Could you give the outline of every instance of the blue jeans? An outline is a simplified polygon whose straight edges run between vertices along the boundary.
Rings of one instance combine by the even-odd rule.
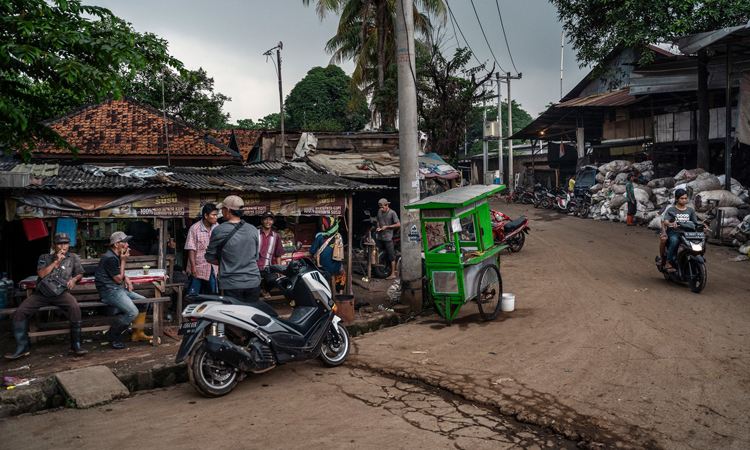
[[[675,266],[676,262],[676,255],[678,247],[679,247],[680,239],[678,234],[667,229],[668,241],[668,249],[666,258],[669,263]]]
[[[145,297],[134,292],[130,292],[125,289],[118,289],[101,298],[101,301],[118,309],[123,313],[118,320],[124,325],[130,325],[138,314],[147,312],[149,305],[150,304],[146,303],[135,305],[132,300],[139,299],[144,299]]]
[[[216,285],[217,285],[215,275],[212,269],[209,280],[203,280],[196,277],[193,278],[188,291],[188,295],[209,294],[213,294],[217,292]]]

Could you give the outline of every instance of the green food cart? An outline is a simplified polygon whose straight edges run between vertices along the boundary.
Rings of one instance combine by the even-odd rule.
[[[421,236],[423,244],[424,258],[429,291],[438,312],[450,324],[463,304],[476,299],[480,315],[487,321],[494,319],[499,312],[502,295],[502,283],[498,262],[499,252],[508,246],[494,243],[491,223],[488,196],[504,189],[504,185],[473,185],[449,190],[405,206],[407,210],[415,209],[421,212]],[[409,236],[416,234],[415,226]]]

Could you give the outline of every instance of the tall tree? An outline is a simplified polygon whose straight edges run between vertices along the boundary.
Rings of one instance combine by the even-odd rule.
[[[280,115],[279,113],[271,113],[260,119],[256,122],[251,119],[243,119],[237,120],[237,126],[240,128],[266,130],[280,130],[281,126]],[[291,119],[285,110],[285,124],[288,124]]]
[[[121,81],[117,74],[121,69],[138,70],[150,65],[167,65],[181,70],[183,64],[168,55],[167,42],[150,33],[138,33],[127,23],[104,8],[84,5],[78,0],[5,0],[0,3],[0,140],[8,151],[19,151],[27,160],[39,141],[44,140],[69,149],[75,153],[75,149],[55,132],[27,115],[30,110],[42,111],[50,107],[50,98],[44,94],[44,89],[30,89],[31,84],[40,83],[54,91],[66,89],[78,95],[100,98],[110,93],[121,96]]]
[[[631,47],[642,52],[641,64],[649,64],[653,59],[653,52],[646,47],[650,42],[671,41],[680,36],[746,24],[750,18],[750,2],[734,0],[713,0],[709,1],[687,0],[612,0],[605,2],[598,0],[550,0],[557,8],[558,16],[569,39],[577,53],[577,58],[581,66],[595,65],[595,76],[603,76],[606,56],[616,48]],[[709,170],[708,134],[708,77],[705,67],[709,57],[704,51],[698,54],[699,87],[698,91],[699,113],[698,142],[698,166]]]
[[[180,73],[175,71],[149,68],[132,73],[122,73],[122,92],[127,95],[160,110],[165,106],[166,112],[200,129],[211,129],[224,128],[228,126],[229,113],[225,113],[222,108],[225,102],[231,101],[231,98],[223,94],[214,92],[214,80],[201,67],[197,70],[184,70]],[[164,103],[162,103],[162,81],[164,85]]]
[[[442,54],[438,45],[434,45],[426,52],[419,52],[417,59],[417,102],[420,118],[420,127],[428,136],[428,141],[433,151],[448,158],[452,163],[456,163],[459,151],[463,147],[467,122],[474,104],[490,95],[483,86],[485,82],[492,78],[494,69],[486,72],[484,65],[469,69],[465,69],[473,55],[468,49],[457,48],[452,58],[448,60]],[[469,78],[461,76],[464,72]]]
[[[373,102],[382,127],[394,127],[396,117],[395,100],[382,94],[387,79],[396,77],[395,67],[396,59],[396,35],[395,31],[396,9],[396,0],[316,0],[316,12],[322,21],[329,13],[340,14],[339,23],[336,35],[327,42],[326,50],[333,55],[330,64],[338,64],[351,59],[356,64],[352,79],[352,85],[359,88],[366,94],[374,96]],[[446,20],[446,9],[442,0],[414,0],[414,23],[416,32],[427,37],[432,28],[429,15]],[[303,0],[304,6],[309,6],[312,0]],[[414,45],[421,45],[418,40]]]
[[[340,67],[330,64],[327,68],[315,67],[309,71],[305,77],[295,85],[285,101],[285,108],[290,117],[289,129],[320,131],[361,131],[369,120],[369,109],[365,98],[358,89],[352,93],[350,84],[351,80]]]

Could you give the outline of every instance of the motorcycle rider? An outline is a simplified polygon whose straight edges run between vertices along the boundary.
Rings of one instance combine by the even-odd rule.
[[[675,202],[665,210],[663,217],[662,228],[662,241],[666,241],[667,248],[666,267],[668,272],[676,272],[676,255],[680,240],[678,235],[674,230],[679,224],[690,221],[697,225],[697,217],[693,208],[687,206],[688,198],[687,191],[683,189],[677,189],[675,192]]]

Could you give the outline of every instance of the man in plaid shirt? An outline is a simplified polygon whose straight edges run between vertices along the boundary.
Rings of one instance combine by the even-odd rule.
[[[205,260],[205,253],[209,244],[211,233],[218,224],[218,211],[216,205],[212,204],[206,204],[202,210],[202,219],[191,226],[188,232],[185,248],[189,253],[189,259],[187,267],[187,274],[194,276],[187,295],[212,294],[217,292],[216,273],[219,269]]]

